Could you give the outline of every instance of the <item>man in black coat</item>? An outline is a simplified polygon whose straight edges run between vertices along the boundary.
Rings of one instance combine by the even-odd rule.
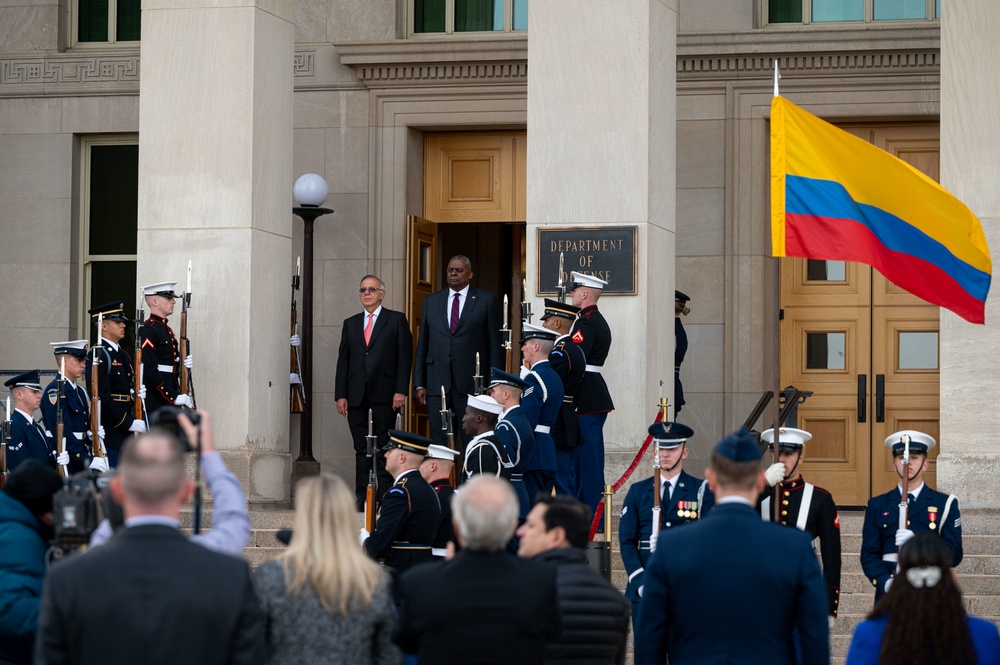
[[[423,306],[414,365],[413,382],[417,399],[423,405],[427,405],[431,438],[438,444],[446,443],[441,421],[441,390],[443,386],[449,409],[460,418],[465,412],[467,395],[475,393],[474,379],[477,353],[480,359],[480,371],[503,365],[504,359],[499,337],[500,321],[500,308],[493,294],[470,285],[473,274],[470,260],[464,256],[455,256],[448,262],[447,273],[448,287],[426,296]],[[463,434],[463,441],[468,444],[469,438]],[[454,431],[461,429],[455,424]]]
[[[185,475],[182,447],[174,436],[161,431],[143,435],[123,448],[117,475],[111,479],[111,492],[124,508],[125,526],[105,545],[54,565],[49,573],[42,598],[35,662],[40,665],[90,663],[106,665],[196,663],[204,665],[262,662],[264,655],[264,628],[261,610],[250,581],[249,568],[244,560],[214,552],[189,541],[178,529],[180,508],[193,494],[194,483]]]
[[[412,357],[412,336],[404,313],[384,308],[385,284],[375,275],[367,275],[361,280],[359,291],[363,311],[344,320],[336,372],[335,391],[338,413],[347,417],[355,449],[355,479],[356,501],[360,511],[363,507],[371,466],[375,459],[377,472],[378,500],[382,498],[394,481],[385,468],[385,459],[376,452],[369,458],[365,438],[369,430],[368,416],[371,409],[373,431],[378,440],[378,450],[388,442],[388,430],[394,426],[395,413],[404,406],[408,390]]]
[[[547,644],[545,651],[545,664],[586,665],[606,665],[610,663],[624,663],[630,610],[629,604],[618,590],[587,564],[586,548],[589,537],[590,511],[586,505],[567,496],[539,495],[526,521],[517,531],[519,538],[518,556],[544,562],[556,568],[561,633]]]
[[[510,485],[506,480],[480,475],[464,484],[452,502],[457,538],[463,549],[452,560],[420,566],[406,572],[399,578],[398,591],[401,607],[400,625],[396,640],[406,651],[417,655],[421,665],[454,665],[501,664],[536,665],[544,662],[545,644],[559,632],[555,569],[543,563],[510,557],[503,550],[517,523],[518,501]]]

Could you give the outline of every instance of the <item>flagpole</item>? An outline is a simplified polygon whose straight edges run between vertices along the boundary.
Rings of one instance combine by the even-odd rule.
[[[780,443],[780,400],[780,315],[781,311],[780,302],[781,289],[780,284],[780,256],[773,256],[773,307],[774,311],[773,326],[773,361],[772,365],[773,399],[772,464],[778,463],[778,459]],[[780,480],[774,487],[772,493],[772,521],[778,524],[780,520]],[[779,97],[779,82],[780,76],[778,61],[774,58],[774,96]]]

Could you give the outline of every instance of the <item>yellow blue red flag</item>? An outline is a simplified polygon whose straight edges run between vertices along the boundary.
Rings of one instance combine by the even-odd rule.
[[[969,208],[926,175],[896,157],[816,117],[778,95],[771,107],[771,202],[773,255],[860,262],[874,267],[892,282],[924,300],[949,309],[972,323],[985,323],[985,302],[991,281],[992,263],[982,225]]]

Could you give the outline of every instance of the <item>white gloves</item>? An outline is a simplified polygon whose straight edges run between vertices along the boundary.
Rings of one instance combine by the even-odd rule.
[[[56,459],[57,463],[61,466],[67,466],[70,460],[68,451],[64,449],[63,452],[58,455]]]
[[[907,529],[900,529],[896,531],[895,540],[896,547],[900,547],[909,540],[914,537],[914,531]]]
[[[144,400],[146,396],[146,389],[145,384],[141,385],[138,393],[138,397],[140,400]]]
[[[834,627],[835,623],[835,617],[831,616],[828,615],[828,626],[830,631],[832,631]]]
[[[109,471],[109,466],[107,460],[101,457],[94,457],[90,463],[89,468],[94,471],[101,473],[105,473]]]
[[[188,394],[181,394],[175,399],[174,403],[175,405],[184,407],[193,408],[193,402],[191,398]]]
[[[887,579],[884,585],[884,591],[887,592],[889,591],[894,579],[893,577],[889,577],[891,578]]]
[[[640,585],[638,588],[638,594],[640,598],[643,596],[644,585]]]
[[[147,431],[146,423],[142,420],[134,420],[130,426],[129,431],[136,433],[143,433]]]
[[[780,463],[775,463],[768,467],[765,473],[765,477],[766,481],[770,487],[773,487],[779,483],[784,477],[786,472],[784,464]]]
[[[186,368],[191,370],[193,366],[193,362],[192,355],[188,354],[185,358],[183,363]]]
[[[524,379],[530,371],[528,367],[524,365],[522,365],[519,371],[519,375],[521,379]]]
[[[290,345],[293,347],[301,347],[301,340],[299,335],[295,334],[290,337]]]
[[[98,435],[99,439],[103,442],[105,440],[106,436],[105,430],[103,426],[99,425],[98,428]]]
[[[370,535],[369,531],[361,526],[359,534],[359,544],[363,545],[365,541]]]
[[[301,384],[302,382],[300,375],[297,373],[290,373],[290,384],[292,385]]]

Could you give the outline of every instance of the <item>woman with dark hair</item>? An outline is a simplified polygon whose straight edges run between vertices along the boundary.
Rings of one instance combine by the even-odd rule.
[[[903,546],[899,553],[899,569],[887,593],[875,607],[868,619],[857,626],[847,656],[846,665],[1000,665],[1000,634],[994,624],[965,614],[961,593],[952,570],[950,549],[937,534],[926,532],[915,536]]]

